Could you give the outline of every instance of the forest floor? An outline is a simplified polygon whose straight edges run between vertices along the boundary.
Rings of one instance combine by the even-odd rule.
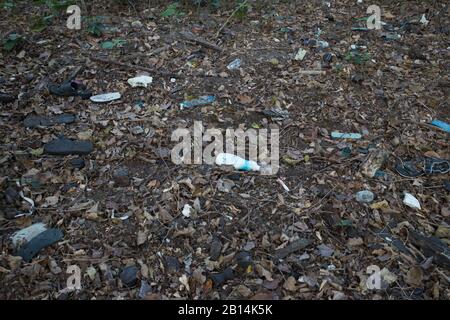
[[[365,30],[368,4],[355,1],[320,1],[312,0],[260,4],[250,1],[246,13],[228,19],[235,9],[180,6],[162,16],[168,4],[149,7],[144,3],[112,5],[102,0],[81,8],[82,30],[68,30],[64,13],[42,24],[32,18],[44,14],[44,6],[18,1],[13,8],[5,6],[1,9],[1,39],[8,39],[13,49],[0,51],[0,91],[16,98],[11,102],[0,102],[0,299],[436,299],[449,299],[450,233],[449,133],[430,123],[434,120],[449,122],[449,6],[439,1],[380,1],[382,30]],[[172,133],[178,128],[192,128],[194,121],[201,121],[205,128],[257,130],[276,125],[280,130],[279,152],[280,166],[275,175],[264,175],[211,164],[175,164],[171,161]],[[12,234],[37,222],[61,231],[63,235],[25,260],[18,255],[20,245],[11,241]],[[121,99],[102,104],[78,97],[60,97],[48,92],[49,83],[62,83],[75,69],[77,79],[95,94],[120,91]],[[50,155],[45,145],[61,136],[75,140],[90,140],[95,148],[86,155]],[[30,116],[52,117],[63,114],[75,114],[75,121],[29,124]],[[81,290],[68,290],[69,266],[77,266],[81,272]],[[181,109],[180,102],[208,95],[216,96],[212,104]],[[154,78],[148,87],[131,87],[126,80],[144,74]],[[361,203],[355,195],[360,191],[368,190],[376,197]],[[331,138],[333,132],[358,133],[357,139]],[[405,192],[418,200],[421,209],[404,204]],[[226,66],[239,57],[241,66],[231,71]],[[418,173],[405,165],[415,160]],[[187,39],[185,31],[201,40]],[[306,50],[303,58],[296,56],[300,49]],[[427,172],[428,161],[436,165]]]

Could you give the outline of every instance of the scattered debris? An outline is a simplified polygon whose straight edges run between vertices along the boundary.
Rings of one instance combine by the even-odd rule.
[[[216,101],[216,100],[215,96],[209,95],[205,96],[202,96],[197,99],[195,99],[187,101],[183,101],[180,105],[180,109],[190,108],[198,106],[210,104]]]
[[[239,68],[240,68],[241,64],[242,64],[242,60],[238,58],[237,58],[227,65],[227,69],[230,70],[235,70]]]
[[[286,258],[288,255],[297,251],[305,248],[311,244],[312,243],[310,240],[306,239],[300,239],[295,241],[283,248],[276,251],[273,258],[277,260]]]
[[[22,246],[17,253],[17,255],[22,257],[24,261],[29,262],[43,249],[54,244],[59,241],[63,238],[63,233],[58,229],[47,229],[31,239],[31,240]]]
[[[84,141],[74,140],[68,139],[64,137],[59,137],[59,138],[51,141],[44,145],[44,152],[48,154],[55,155],[84,155],[88,154],[92,152],[94,148],[93,144],[89,141]]]
[[[120,279],[123,284],[127,287],[133,287],[137,284],[139,268],[133,265],[134,266],[128,266],[123,269],[120,274]]]
[[[358,133],[342,133],[334,131],[332,132],[331,133],[331,137],[334,139],[361,139],[362,137],[362,135]]]
[[[410,207],[414,209],[418,209],[420,210],[421,208],[419,200],[417,200],[414,196],[409,193],[405,192],[404,195],[403,203],[409,207]]]
[[[23,245],[27,243],[39,234],[47,230],[47,229],[44,223],[35,223],[28,227],[20,230],[14,233],[11,238],[14,248],[18,249],[19,248]]]
[[[356,201],[363,203],[368,203],[373,202],[373,201],[375,197],[374,193],[368,190],[364,190],[356,193]]]
[[[132,78],[128,79],[128,84],[129,84],[133,87],[143,87],[147,88],[153,81],[153,77],[143,75]]]
[[[439,128],[440,128],[448,133],[450,132],[450,124],[440,120],[434,120],[430,123],[433,125]]]
[[[52,126],[58,124],[69,124],[74,122],[76,117],[72,114],[66,114],[64,113],[62,114],[48,117],[35,115],[28,115],[24,120],[24,126],[28,128],[47,127]]]
[[[389,154],[386,150],[378,149],[370,153],[367,159],[362,166],[362,170],[361,170],[363,175],[369,178],[373,178],[376,174],[378,170],[380,170],[388,158]]]
[[[220,166],[224,165],[229,166],[233,166],[236,170],[247,171],[259,171],[261,168],[255,161],[243,159],[233,154],[219,153],[216,158],[215,163]]]
[[[121,94],[118,92],[111,92],[113,93],[108,93],[97,95],[92,96],[91,95],[90,100],[97,103],[104,103],[120,99],[121,98]],[[132,86],[134,85],[132,84],[131,84]]]

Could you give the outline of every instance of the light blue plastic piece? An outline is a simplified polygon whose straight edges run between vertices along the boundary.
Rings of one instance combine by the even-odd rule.
[[[362,137],[362,135],[358,133],[343,133],[334,131],[334,132],[331,133],[331,137],[334,139],[361,139]]]
[[[438,120],[434,120],[430,123],[433,125],[442,129],[447,132],[450,132],[450,124],[447,123],[443,121]]]

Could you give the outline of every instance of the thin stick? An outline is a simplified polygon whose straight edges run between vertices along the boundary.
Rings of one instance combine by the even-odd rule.
[[[245,1],[238,5],[237,7],[232,13],[221,27],[217,32],[215,36],[216,39],[220,34],[221,32],[228,23],[241,7],[247,4],[247,0],[245,0]]]
[[[208,48],[213,49],[217,51],[223,51],[223,49],[222,48],[195,35],[190,32],[180,32],[180,35],[186,39],[187,40],[192,41]]]
[[[125,68],[136,70],[146,71],[148,72],[160,74],[162,76],[172,77],[174,78],[179,77],[179,75],[172,73],[164,71],[160,71],[155,69],[142,66],[133,65],[111,60],[105,58],[95,57],[91,57],[89,58],[95,61],[110,64],[114,64],[119,66]]]

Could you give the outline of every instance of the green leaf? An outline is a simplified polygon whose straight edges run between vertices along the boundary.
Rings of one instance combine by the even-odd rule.
[[[7,0],[3,2],[2,5],[3,9],[11,9],[15,7],[15,6],[14,2],[10,0]]]
[[[23,39],[21,36],[15,33],[11,33],[5,41],[4,40],[3,46],[5,50],[10,51],[14,49]]]
[[[39,156],[43,154],[44,149],[42,148],[38,148],[36,149],[32,149],[30,152],[31,155],[35,156]]]
[[[161,13],[161,16],[164,17],[180,16],[184,15],[184,13],[178,10],[179,4],[180,3],[176,2],[171,4],[166,8],[166,10]]]

